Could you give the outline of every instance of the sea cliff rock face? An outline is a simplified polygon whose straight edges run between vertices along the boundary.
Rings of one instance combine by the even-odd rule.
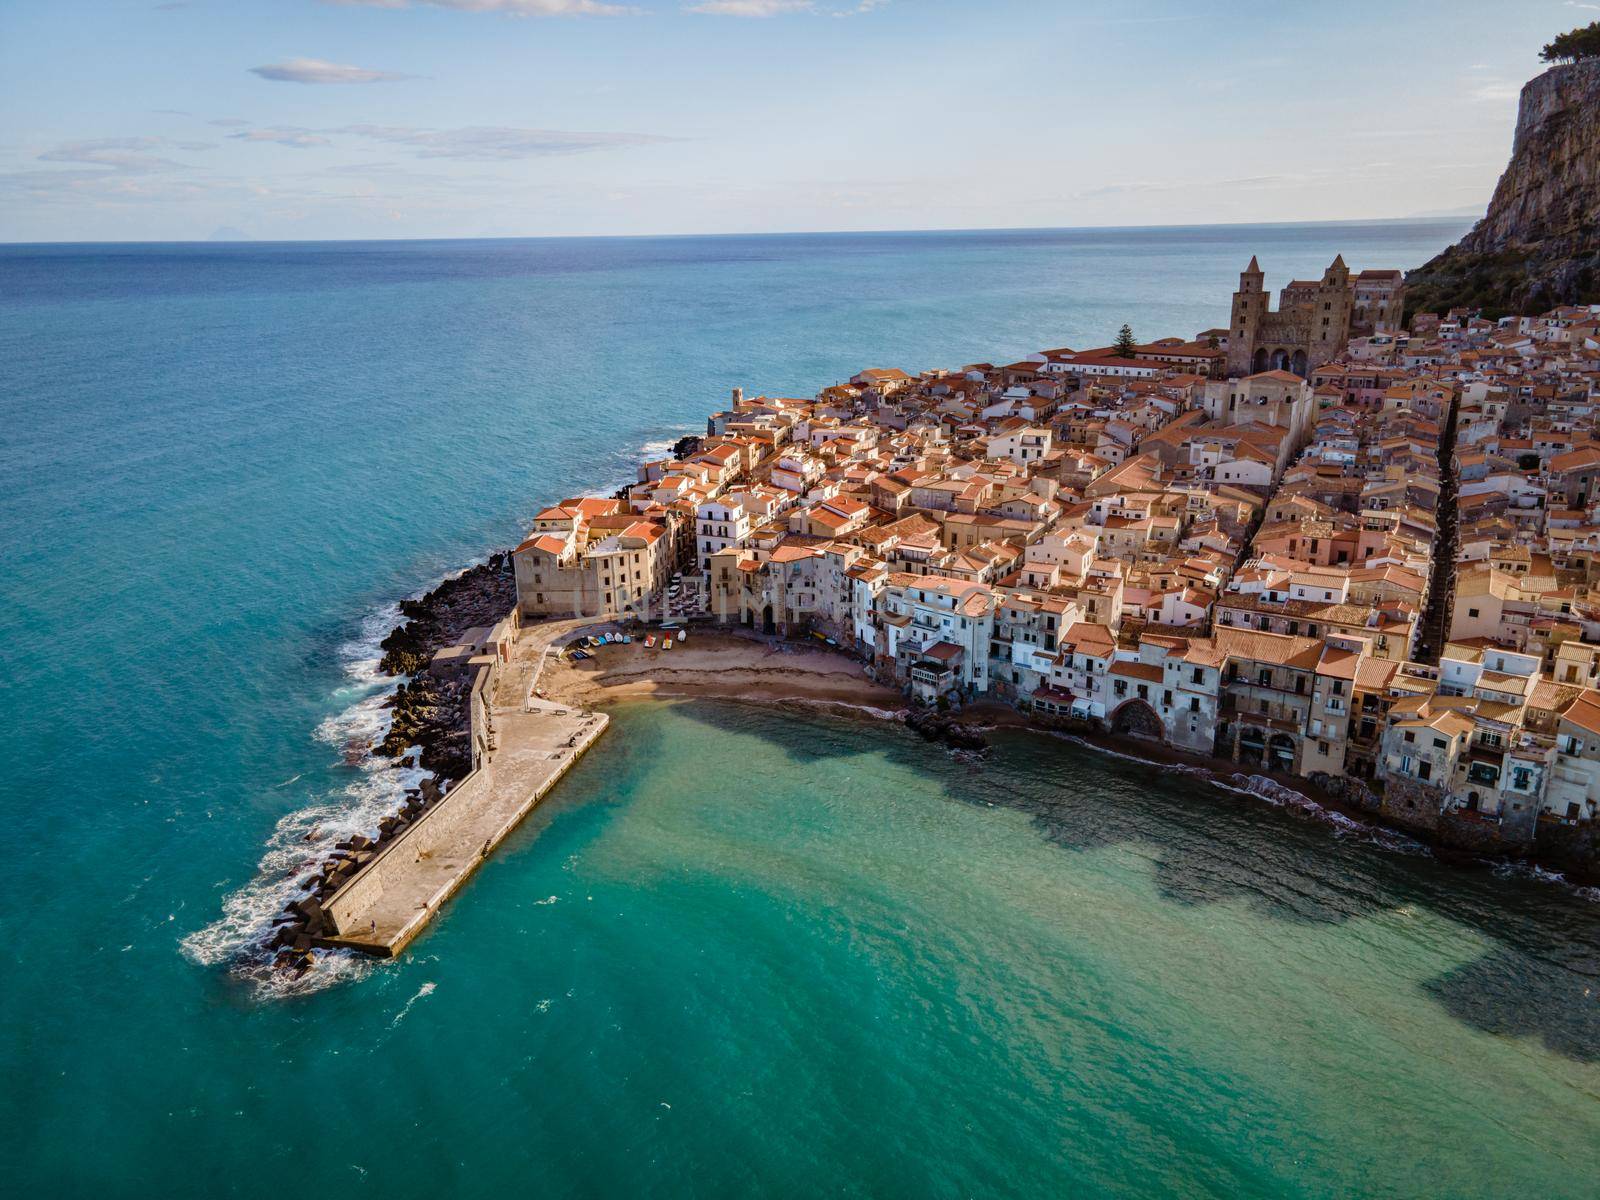
[[[1485,217],[1458,243],[1407,277],[1407,307],[1413,311],[1442,311],[1455,306],[1483,308],[1487,315],[1541,312],[1558,304],[1600,303],[1600,59],[1553,67],[1523,86],[1511,159],[1495,190]]]

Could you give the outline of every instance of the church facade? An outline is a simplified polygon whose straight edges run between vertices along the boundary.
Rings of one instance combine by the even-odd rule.
[[[1349,338],[1399,330],[1403,308],[1403,274],[1392,270],[1366,271],[1352,275],[1340,254],[1317,281],[1293,281],[1282,289],[1278,309],[1272,310],[1262,271],[1255,256],[1240,277],[1240,285],[1233,297],[1227,356],[1228,374],[1234,377],[1275,370],[1286,371],[1304,378],[1343,351]]]

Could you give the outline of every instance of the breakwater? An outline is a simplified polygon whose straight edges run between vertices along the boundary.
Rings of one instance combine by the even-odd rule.
[[[310,894],[291,905],[281,965],[297,971],[309,967],[317,948],[350,949],[385,957],[400,953],[504,838],[525,818],[608,727],[609,717],[538,699],[534,692],[550,640],[563,626],[553,625],[531,630],[519,640],[515,614],[502,619],[479,643],[438,650],[431,670],[444,675],[463,668],[470,680],[467,710],[473,769],[445,792],[423,796],[414,811],[386,818],[378,839],[356,838],[340,844],[336,861]]]
[[[552,622],[524,633],[515,608],[488,627],[460,628],[498,600],[504,579],[503,562],[493,559],[450,580],[402,611],[409,619],[385,639],[385,669],[414,672],[393,698],[394,717],[388,736],[371,751],[393,757],[417,750],[419,764],[433,772],[373,832],[344,838],[275,922],[268,947],[276,967],[296,977],[308,972],[322,949],[352,949],[380,956],[397,955],[604,731],[609,718],[537,699],[533,694],[550,642],[577,622]]]

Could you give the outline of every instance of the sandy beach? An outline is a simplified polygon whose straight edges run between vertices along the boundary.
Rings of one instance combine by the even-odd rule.
[[[540,690],[553,700],[575,705],[594,705],[622,699],[649,697],[713,697],[769,702],[797,701],[895,713],[906,706],[899,692],[872,682],[859,662],[839,652],[792,643],[770,642],[723,632],[696,629],[669,650],[646,647],[640,639],[628,645],[606,646],[594,650],[595,657],[582,661],[550,659],[542,673]]]

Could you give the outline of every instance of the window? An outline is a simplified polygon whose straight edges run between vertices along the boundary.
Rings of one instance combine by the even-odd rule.
[[[1408,730],[1403,733],[1403,740],[1408,743],[1415,743],[1415,737],[1413,732]]]
[[[1445,739],[1435,737],[1433,740],[1433,745],[1435,749],[1446,750],[1447,744]]]
[[[1189,704],[1189,711],[1192,713],[1197,713],[1200,707],[1198,698],[1191,698]]]
[[[1470,617],[1475,618],[1479,616],[1479,610],[1476,608],[1469,608],[1468,613]]]

